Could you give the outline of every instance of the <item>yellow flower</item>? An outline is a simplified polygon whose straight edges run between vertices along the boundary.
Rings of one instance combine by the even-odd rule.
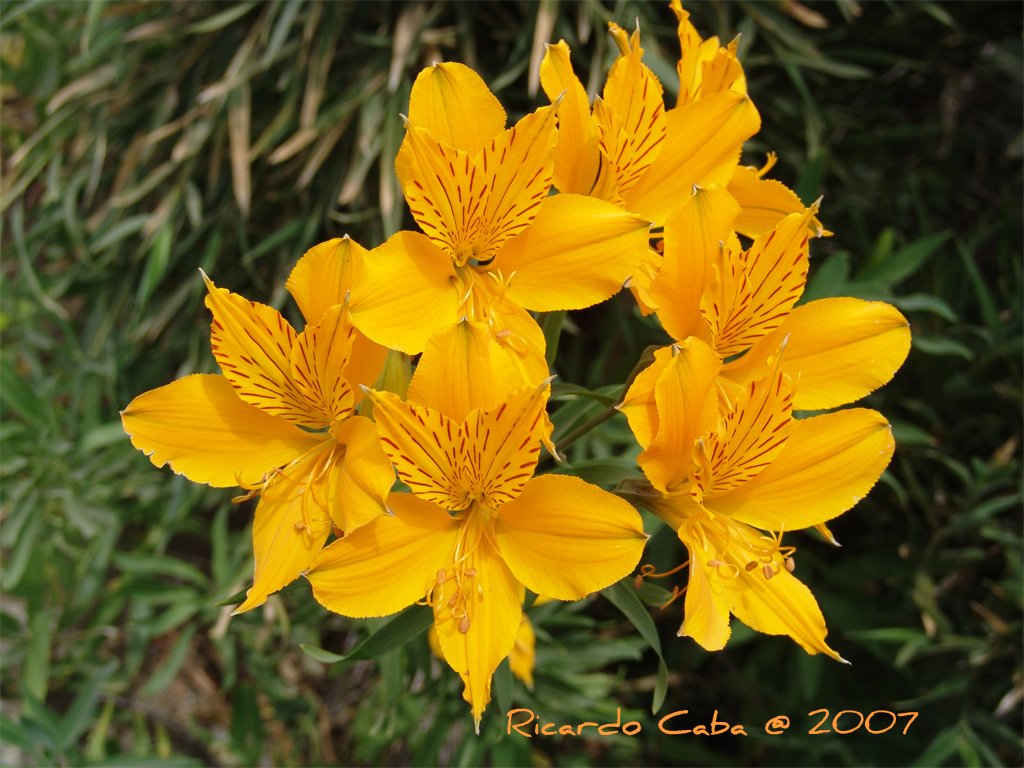
[[[529,375],[537,380],[545,375],[543,334],[527,311],[579,309],[607,299],[619,290],[646,250],[649,222],[602,201],[577,195],[548,196],[556,131],[555,106],[541,108],[506,130],[504,109],[475,72],[460,64],[442,63],[426,69],[417,78],[412,89],[406,137],[395,165],[412,214],[425,233],[402,231],[374,250],[353,290],[351,307],[356,325],[376,341],[409,354],[421,352],[433,332],[462,318],[487,323],[495,339],[518,352]]]
[[[910,330],[906,319],[890,304],[850,298],[824,299],[793,309],[805,289],[808,266],[808,228],[816,213],[816,206],[788,215],[743,250],[734,231],[740,208],[729,192],[719,187],[695,188],[665,223],[663,266],[649,287],[663,326],[676,341],[695,336],[709,343],[722,358],[733,358],[722,370],[723,383],[739,387],[766,374],[770,359],[786,340],[786,351],[781,360],[781,369],[799,382],[794,406],[802,410],[828,409],[857,400],[890,380],[910,351]]]
[[[529,689],[533,689],[533,674],[535,666],[535,655],[536,637],[531,623],[525,611],[521,617],[514,644],[508,655],[510,671],[517,678]],[[444,657],[436,627],[432,626],[428,633],[428,639],[431,649],[436,656],[443,659]]]
[[[423,598],[433,607],[440,648],[449,665],[461,676],[477,727],[490,695],[491,678],[499,662],[513,650],[521,623],[524,588],[559,599],[577,600],[627,575],[638,561],[646,539],[638,513],[625,501],[569,475],[533,475],[542,442],[549,445],[550,426],[545,411],[549,386],[517,388],[495,406],[470,410],[457,420],[431,407],[401,400],[390,393],[370,392],[383,446],[412,494],[395,493],[388,500],[396,515],[379,518],[324,549],[307,574],[317,600],[331,610],[353,617],[385,616]],[[421,391],[435,403],[447,396],[424,387]]]
[[[363,337],[355,329],[342,302],[363,251],[347,239],[320,244],[298,262],[287,285],[310,324],[299,334],[277,311],[217,287],[204,275],[209,290],[206,303],[213,315],[211,346],[224,375],[195,374],[136,397],[122,413],[122,423],[134,446],[146,453],[157,467],[166,464],[189,479],[219,487],[240,486],[259,498],[253,526],[254,582],[238,612],[251,609],[300,575],[320,550],[332,528],[348,533],[382,513],[395,476],[371,421],[354,413],[362,394],[356,387],[374,381],[383,362],[384,350]]]
[[[621,408],[644,451],[638,459],[649,483],[633,486],[631,495],[673,527],[689,553],[689,577],[681,635],[691,636],[708,651],[722,649],[728,638],[730,613],[759,632],[788,635],[809,652],[839,657],[825,642],[826,624],[810,591],[792,575],[795,548],[782,545],[782,533],[823,524],[852,507],[870,490],[890,460],[894,446],[890,426],[877,411],[852,409],[794,421],[791,379],[774,365],[769,374],[743,388],[734,399],[719,385],[722,362],[714,350],[696,337],[682,343],[656,352],[656,363],[637,377]]]

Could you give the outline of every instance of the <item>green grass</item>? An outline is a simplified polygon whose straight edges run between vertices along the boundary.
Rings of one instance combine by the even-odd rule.
[[[409,221],[392,167],[412,77],[433,59],[457,59],[476,66],[514,115],[540,103],[530,90],[531,52],[542,41],[566,38],[585,82],[597,88],[611,53],[604,23],[640,20],[648,61],[670,89],[676,51],[672,14],[658,4],[544,3],[5,3],[2,7],[2,285],[0,371],[2,736],[4,764],[323,764],[1019,765],[1022,756],[1021,307],[1021,10],[1017,4],[864,3],[846,1],[808,6],[827,26],[807,26],[776,3],[714,3],[692,7],[697,28],[730,39],[737,33],[764,129],[747,148],[752,165],[778,151],[776,174],[808,200],[824,195],[822,218],[837,235],[813,245],[810,295],[886,298],[911,319],[915,349],[894,382],[866,401],[892,418],[900,447],[880,487],[833,526],[843,550],[801,538],[800,576],[813,587],[831,628],[830,642],[854,663],[853,670],[797,651],[791,642],[737,630],[727,652],[709,655],[676,636],[680,607],[652,613],[670,673],[664,713],[683,708],[752,725],[784,712],[794,719],[791,734],[710,740],[659,735],[650,708],[658,661],[648,644],[606,599],[531,609],[539,635],[537,687],[531,695],[500,670],[482,738],[474,738],[455,676],[431,655],[422,635],[376,659],[328,665],[302,651],[303,643],[345,654],[379,627],[324,614],[300,582],[251,615],[227,618],[251,571],[250,506],[152,468],[122,434],[117,413],[137,394],[190,371],[213,371],[199,267],[232,290],[288,308],[282,282],[295,259],[312,244],[346,232],[370,247]],[[623,382],[646,346],[662,337],[621,298],[570,318],[555,361],[562,382],[593,388]],[[503,713],[511,701],[567,723],[622,714],[644,722],[643,737],[561,742],[502,738]],[[818,708],[920,710],[908,735],[806,736],[807,712]],[[629,432],[615,418],[574,444],[571,459],[596,482],[614,483],[628,464]],[[553,418],[566,431],[587,417],[584,401],[567,401]],[[679,545],[662,531],[652,541],[652,558],[671,558]]]

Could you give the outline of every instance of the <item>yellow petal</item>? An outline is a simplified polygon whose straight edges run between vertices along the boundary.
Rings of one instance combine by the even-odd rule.
[[[659,378],[673,359],[674,349],[670,346],[657,349],[654,353],[654,362],[638,374],[634,379],[622,402],[617,409],[625,415],[631,430],[640,446],[645,449],[649,447],[658,431],[659,421],[655,398],[655,387]]]
[[[545,357],[546,343],[543,332],[531,314],[524,308],[502,296],[499,300],[492,297],[486,319],[490,326],[493,338],[511,354],[515,355],[516,364],[520,371],[519,377],[530,383],[535,383],[541,381],[550,375]]]
[[[520,626],[517,632],[514,645],[509,655],[509,662],[510,670],[515,677],[522,681],[528,689],[533,690],[533,673],[535,665],[535,656],[536,636],[530,620],[524,612],[521,618]]]
[[[536,467],[542,442],[553,455],[555,448],[550,441],[552,427],[545,410],[551,387],[546,385],[522,388],[512,393],[496,407],[483,411],[475,411],[470,413],[461,429],[469,453],[464,463],[474,468],[479,477],[479,492],[481,500],[492,508],[510,501],[519,495]],[[474,483],[470,488],[470,495],[476,495],[478,490]]]
[[[337,441],[344,446],[344,459],[337,464],[335,476],[330,479],[335,484],[329,497],[328,511],[336,527],[347,534],[387,511],[387,502],[395,477],[391,462],[383,451],[375,425],[365,417],[353,416],[345,421],[336,431]]]
[[[677,633],[681,637],[691,637],[706,651],[715,651],[723,649],[731,635],[729,593],[722,587],[719,571],[708,564],[719,560],[718,553],[707,551],[708,537],[702,530],[683,524],[678,531],[680,539],[687,548],[690,562],[684,604],[684,619]]]
[[[729,91],[716,94],[697,102],[680,106],[666,113],[666,134],[663,148],[655,162],[624,196],[627,209],[655,223],[662,224],[679,203],[691,194],[693,186],[726,185],[736,167],[742,143],[759,129],[760,119],[751,101],[743,95]]]
[[[470,261],[488,263],[504,243],[528,227],[548,193],[553,165],[552,154],[556,138],[555,107],[543,107],[521,119],[514,127],[498,135],[475,155],[454,148],[437,139],[424,129],[410,124],[397,169],[412,215],[431,239],[460,266]]]
[[[449,583],[439,597],[435,591],[435,619],[440,647],[447,662],[461,677],[465,686],[464,698],[470,705],[477,728],[491,694],[491,679],[498,665],[511,651],[515,642],[522,612],[523,588],[510,571],[488,536],[471,529],[467,534],[473,544],[458,565],[464,598],[452,607],[448,606]],[[476,521],[471,517],[466,526],[476,526]]]
[[[766,530],[795,530],[826,522],[852,507],[868,493],[890,461],[894,448],[891,428],[881,414],[867,409],[850,409],[792,422],[785,447],[773,463],[750,481],[707,502],[709,509]]]
[[[677,34],[679,39],[681,55],[677,67],[680,83],[678,104],[683,105],[728,89],[741,93],[746,93],[746,86],[742,68],[736,58],[735,45],[731,44],[728,49],[721,47],[717,36],[704,41],[689,20],[689,14],[682,7],[678,0],[672,0],[670,6],[677,18]]]
[[[596,124],[591,117],[588,98],[584,88],[572,70],[568,45],[563,40],[555,45],[548,45],[540,69],[541,84],[548,97],[554,104],[560,97],[558,139],[554,154],[553,183],[560,192],[584,194],[615,202],[618,198],[615,179],[609,164],[602,161],[602,154],[599,148]]]
[[[548,311],[584,308],[605,300],[619,291],[627,278],[633,274],[648,249],[648,222],[604,201],[578,195],[560,194],[546,199],[533,223],[521,236],[510,242],[500,252],[493,264],[509,277],[505,296],[511,301],[533,311]]]
[[[658,307],[658,316],[664,327],[674,339],[681,340],[691,336],[697,336],[710,341],[709,330],[700,312],[700,298],[712,279],[712,268],[733,227],[739,208],[729,193],[719,187],[696,188],[666,220],[664,228],[664,255],[661,269],[651,286],[651,294]]]
[[[701,300],[701,312],[707,321],[715,338],[715,350],[724,357],[744,351],[765,335],[781,325],[802,293],[805,285],[808,266],[808,237],[807,224],[814,212],[809,209],[804,213],[788,215],[772,232],[756,239],[750,248],[742,253],[724,252],[717,266],[716,277],[705,291]]]
[[[748,482],[772,463],[784,448],[790,430],[792,411],[792,388],[790,378],[778,371],[751,383],[741,395],[733,410],[726,414],[722,429],[705,437],[697,448],[697,460],[699,467],[692,479],[703,494],[705,503],[711,504],[711,498],[727,492]]]
[[[638,458],[638,462],[653,486],[663,492],[671,491],[690,475],[694,443],[696,439],[716,426],[718,415],[718,399],[715,381],[721,366],[721,361],[714,351],[698,339],[692,337],[674,348],[678,350],[658,379],[655,388],[655,397],[659,420],[658,432],[648,447]]]
[[[288,322],[272,307],[247,300],[243,297],[216,286],[203,274],[208,290],[206,303],[213,315],[211,330],[211,349],[227,380],[231,382],[240,398],[269,414],[281,417],[301,426],[316,428],[324,426],[323,416],[311,405],[292,379],[290,357],[297,335]]]
[[[692,558],[690,582],[706,580],[708,588],[698,587],[698,597],[685,601],[686,618],[680,633],[691,636],[710,651],[721,648],[728,636],[728,627],[723,635],[723,609],[727,609],[754,630],[768,634],[790,636],[810,654],[824,653],[836,659],[841,657],[825,643],[827,630],[820,610],[810,591],[787,570],[769,538],[741,523],[725,521],[701,526],[699,532],[691,525],[680,530]]]
[[[247,592],[246,599],[233,613],[243,613],[264,603],[267,597],[293,581],[307,569],[321,550],[331,527],[328,513],[316,503],[310,475],[311,468],[320,466],[319,458],[325,459],[333,453],[333,446],[326,441],[321,450],[287,469],[261,496],[255,514],[253,525],[254,584]]]
[[[578,600],[590,593],[608,586],[632,572],[640,558],[647,538],[643,531],[640,516],[629,503],[571,475],[543,475],[530,480],[517,498],[501,507],[495,529],[495,536],[500,552],[517,578],[530,589],[540,594],[564,600]]]
[[[742,210],[736,222],[736,230],[747,237],[755,238],[771,230],[787,215],[804,211],[805,207],[802,202],[792,190],[776,180],[762,178],[757,169],[747,166],[739,166],[735,171],[728,185],[729,193],[735,197]],[[825,231],[819,219],[815,216],[808,221],[808,226],[814,236],[822,236]]]
[[[422,70],[414,82],[410,97],[409,120],[412,124],[426,128],[436,139],[472,154],[478,151],[505,128],[506,114],[500,103],[476,72],[461,63],[442,62]]]
[[[460,467],[464,460],[466,445],[459,423],[430,408],[413,403],[404,402],[392,393],[371,391],[367,394],[374,406],[373,411],[382,446],[395,468],[400,479],[419,497],[450,510],[465,509],[471,502],[468,491],[459,481],[461,477]]]
[[[356,618],[390,615],[425,597],[436,581],[438,572],[452,562],[460,525],[442,509],[408,494],[397,493],[388,498],[395,515],[378,517],[347,536],[328,545],[313,562],[306,576],[312,587],[314,598],[331,611]]]
[[[616,36],[623,52],[611,67],[601,100],[595,104],[593,116],[598,128],[599,140],[605,156],[614,167],[619,192],[624,195],[650,167],[662,149],[666,131],[666,124],[661,84],[648,67],[642,63],[643,50],[640,45],[638,29],[628,38],[623,30],[611,23],[612,34]]]
[[[352,349],[348,363],[344,370],[345,378],[353,391],[354,403],[358,404],[362,398],[361,386],[371,386],[375,384],[383,371],[388,352],[387,348],[371,340],[363,333],[357,329],[352,342]]]
[[[648,247],[645,253],[633,274],[627,280],[626,284],[638,305],[642,315],[646,316],[656,312],[659,306],[651,294],[651,286],[662,266],[662,256],[655,248]]]
[[[803,410],[824,410],[853,402],[888,382],[903,363],[910,349],[910,328],[906,320],[895,307],[883,302],[870,302],[853,298],[830,298],[814,301],[794,309],[778,329],[764,337],[741,358],[725,367],[723,373],[738,382],[758,375],[767,367],[768,359],[786,339],[786,346],[781,358],[781,369],[799,381],[793,407]]]
[[[458,310],[461,297],[456,287],[458,280],[451,260],[422,234],[402,231],[391,237],[387,242],[371,251],[352,293],[350,308],[355,325],[371,339],[379,344],[410,354],[420,353],[434,331],[459,319]]]
[[[409,386],[408,399],[434,409],[458,422],[462,422],[470,411],[477,409],[488,409],[497,405],[514,390],[530,384],[540,384],[539,380],[532,382],[526,380],[516,359],[516,353],[493,339],[490,329],[484,323],[464,321],[440,330],[432,336],[421,357]]]
[[[344,304],[367,253],[365,249],[347,236],[332,239],[314,246],[299,259],[286,281],[286,288],[295,300],[308,324],[317,324],[331,305]]]
[[[291,377],[297,390],[301,393],[308,404],[309,412],[316,415],[319,424],[330,424],[343,419],[352,413],[354,401],[352,390],[343,374],[348,363],[357,331],[351,322],[347,308],[343,305],[335,305],[326,310],[317,324],[308,326],[296,339],[291,351]]]
[[[195,482],[206,483],[216,487],[249,486],[259,483],[266,473],[291,461],[319,443],[323,437],[305,432],[282,419],[271,416],[239,399],[232,385],[221,375],[196,374],[147,392],[135,398],[121,414],[123,427],[136,448],[144,452],[157,468],[169,463],[171,469]]]

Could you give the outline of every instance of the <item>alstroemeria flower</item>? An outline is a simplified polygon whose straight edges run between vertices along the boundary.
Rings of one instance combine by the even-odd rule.
[[[639,515],[628,503],[577,478],[559,475],[533,476],[542,442],[548,444],[551,427],[544,412],[550,388],[546,384],[515,390],[494,407],[470,410],[462,419],[454,419],[429,406],[401,400],[390,393],[370,393],[383,446],[412,494],[393,494],[388,501],[396,515],[377,519],[324,549],[307,574],[317,600],[333,611],[355,618],[388,615],[424,598],[433,607],[441,652],[451,667],[461,676],[477,727],[489,699],[492,673],[513,648],[520,628],[524,587],[563,600],[577,600],[626,576],[638,561],[646,539]]]
[[[725,189],[697,187],[665,223],[665,247],[662,267],[650,288],[663,327],[677,341],[695,336],[709,343],[722,358],[733,358],[722,369],[723,380],[739,387],[766,374],[770,358],[786,340],[786,351],[781,360],[781,370],[799,380],[794,407],[801,410],[827,409],[855,401],[890,380],[910,351],[910,330],[906,319],[890,304],[850,298],[828,298],[794,308],[805,288],[808,268],[808,226],[816,214],[816,206],[788,215],[742,250],[734,227],[741,207]]]
[[[789,635],[810,654],[821,652],[840,658],[827,644],[824,619],[809,589],[793,576],[795,548],[782,545],[782,533],[823,524],[855,505],[872,488],[891,458],[894,444],[889,424],[874,410],[852,409],[794,421],[791,379],[774,366],[767,376],[750,384],[731,400],[718,384],[722,365],[720,357],[700,339],[689,338],[684,343],[657,351],[655,376],[645,371],[635,380],[621,408],[644,451],[638,460],[649,482],[633,486],[631,495],[673,527],[689,553],[689,576],[681,635],[693,637],[705,650],[721,650],[728,638],[730,613],[758,632]]]
[[[384,349],[359,336],[342,301],[359,258],[358,246],[347,239],[327,242],[311,250],[296,266],[287,284],[310,324],[298,334],[277,310],[216,287],[207,277],[207,305],[213,314],[211,347],[224,375],[196,374],[140,395],[122,413],[122,422],[135,447],[145,452],[157,467],[166,464],[191,480],[219,487],[240,486],[259,498],[253,525],[254,582],[238,612],[261,605],[269,595],[297,578],[319,552],[332,528],[348,533],[382,513],[395,476],[372,422],[354,412],[362,393],[354,388],[375,380],[382,364]]]
[[[460,64],[442,63],[426,69],[417,78],[412,89],[406,137],[395,165],[411,212],[424,233],[401,231],[374,250],[352,292],[352,313],[357,326],[378,342],[410,354],[421,352],[434,331],[463,318],[488,324],[495,339],[519,352],[529,376],[546,376],[543,333],[527,311],[575,310],[603,301],[618,291],[646,251],[649,222],[600,200],[576,195],[550,195],[553,147],[557,136],[555,106],[543,107],[506,130],[504,109],[475,72]]]

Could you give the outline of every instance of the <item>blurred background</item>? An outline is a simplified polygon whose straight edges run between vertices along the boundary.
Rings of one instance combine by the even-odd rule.
[[[393,172],[411,80],[433,60],[460,60],[478,69],[515,118],[541,104],[536,71],[545,41],[567,40],[582,81],[597,92],[613,53],[606,22],[641,26],[647,61],[675,99],[676,20],[661,2],[433,2],[6,2],[0,7],[2,276],[0,375],[0,541],[2,548],[0,763],[8,765],[947,765],[1021,765],[1022,755],[1022,204],[1022,6],[1015,2],[720,2],[687,4],[700,32],[736,37],[764,128],[746,147],[745,162],[759,166],[769,150],[780,156],[771,175],[794,187],[807,203],[824,194],[821,218],[836,236],[813,242],[808,299],[836,295],[882,298],[897,305],[913,324],[913,352],[890,386],[865,401],[892,419],[899,447],[890,468],[869,498],[834,523],[841,551],[810,535],[798,539],[800,576],[813,588],[830,627],[829,640],[854,666],[807,656],[787,639],[755,636],[737,624],[727,651],[709,655],[676,634],[682,605],[653,610],[646,626],[622,597],[531,608],[539,645],[532,693],[501,667],[481,737],[475,737],[458,681],[407,621],[408,643],[395,649],[372,643],[338,664],[320,650],[348,654],[382,625],[327,615],[300,580],[252,614],[228,616],[251,575],[250,505],[152,467],[121,431],[118,413],[135,395],[193,371],[214,371],[199,267],[224,286],[297,315],[282,286],[293,263],[311,245],[346,232],[368,247],[411,224]],[[554,365],[561,381],[595,389],[623,382],[645,347],[666,339],[624,296],[571,316]],[[645,727],[638,737],[535,739],[503,735],[509,706],[532,707],[546,720],[574,723],[622,714]],[[573,445],[572,470],[609,488],[633,470],[626,426],[615,418]],[[907,733],[806,735],[819,709],[920,711]],[[688,708],[688,723],[744,722],[750,737],[662,736],[650,709],[659,664],[652,640],[667,661],[669,692],[660,714]],[[553,417],[563,435],[601,405],[567,395]],[[651,542],[654,561],[679,562],[678,541],[660,530]],[[766,737],[760,725],[778,713],[793,718],[790,734]]]

